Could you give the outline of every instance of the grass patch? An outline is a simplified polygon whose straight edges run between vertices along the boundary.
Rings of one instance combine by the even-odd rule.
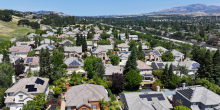
[[[52,89],[53,87],[54,86],[49,86],[49,89]]]
[[[121,93],[127,93],[136,92],[140,92],[140,90],[129,91],[125,91],[125,90]]]

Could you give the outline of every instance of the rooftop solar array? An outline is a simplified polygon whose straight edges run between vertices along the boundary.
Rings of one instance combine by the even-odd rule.
[[[156,50],[153,52],[157,55],[162,55]]]
[[[188,99],[190,100],[192,96],[193,92],[193,90],[189,88],[190,89],[177,90],[177,91]]]
[[[96,51],[97,48],[96,48],[92,50],[92,52]]]
[[[27,58],[26,64],[27,63],[34,61],[33,60],[33,58]]]
[[[27,43],[21,43],[21,45],[27,45]]]
[[[30,88],[29,87],[28,92],[36,92],[37,90],[37,88]]]
[[[141,98],[147,98],[148,101],[152,101],[152,98],[158,98],[158,100],[165,100],[164,96],[161,94],[142,94],[138,96]]]
[[[48,45],[49,47],[54,49],[54,46],[50,45]]]
[[[34,88],[35,85],[26,85],[25,89],[26,88],[27,89],[31,88]]]
[[[69,64],[72,65],[81,65],[75,60],[74,60]]]
[[[36,84],[40,84],[43,85],[44,83],[44,81],[39,78],[37,78],[35,82]]]
[[[198,63],[194,63],[192,64],[193,68],[191,69],[199,69],[197,68],[201,65]]]
[[[78,61],[83,62],[81,61],[83,60],[78,58]]]

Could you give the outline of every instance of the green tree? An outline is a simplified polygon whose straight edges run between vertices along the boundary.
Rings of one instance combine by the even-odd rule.
[[[188,75],[188,71],[186,67],[187,66],[180,66],[179,64],[178,68],[179,67],[180,74],[182,77],[182,74],[187,75]]]
[[[180,81],[180,77],[176,75],[173,75],[171,78],[170,83],[169,81],[168,87],[173,89],[177,88],[177,86]]]
[[[104,110],[107,105],[108,107],[108,101],[105,101],[105,97],[99,100],[101,110]]]
[[[37,94],[33,99],[33,100],[28,101],[28,103],[24,105],[22,110],[41,110],[46,108],[46,105],[45,105],[47,101],[46,99],[46,95],[44,94]]]
[[[96,65],[97,65],[95,71],[97,74],[98,72],[98,77],[103,78],[105,73],[105,67],[103,61],[99,58],[98,57],[98,61]]]
[[[133,87],[135,87],[139,86],[142,81],[142,76],[137,72],[133,70],[132,70],[128,72],[124,75],[125,79],[125,82],[126,80],[125,84],[128,88],[129,86],[132,91]]]
[[[62,92],[62,88],[61,88],[57,86],[54,88],[53,87],[53,91],[56,95],[60,95]]]
[[[12,84],[12,80],[11,80],[13,75],[15,75],[15,69],[13,68],[11,63],[1,63],[0,66],[0,88],[7,88]]]
[[[185,106],[179,105],[181,106],[178,106],[174,107],[174,110],[191,110],[191,109]]]
[[[212,60],[213,58],[213,66],[214,64],[213,70],[214,68],[212,75],[213,73],[212,77],[215,81],[216,84],[219,84],[220,82],[220,56],[219,49],[218,49],[213,56]]]
[[[142,43],[139,43],[138,51],[141,52],[142,52]]]
[[[204,41],[207,41],[207,34],[205,33],[204,37]]]
[[[169,52],[169,53],[162,54],[162,60],[165,62],[170,61],[174,61],[174,57],[172,53]]]
[[[128,58],[128,62],[127,60],[123,73],[124,75],[128,73],[129,71],[133,70],[137,72],[138,74],[140,71],[137,67],[138,63],[137,65],[137,56],[136,49],[137,48],[133,47],[130,55]]]
[[[2,106],[3,105],[5,100],[4,96],[6,96],[6,94],[4,92],[8,89],[6,88],[0,88],[0,106]]]
[[[165,68],[161,77],[161,79],[162,83],[166,85],[169,81],[169,76],[168,67],[168,63],[167,65],[166,63]]]
[[[95,73],[93,65],[93,57],[90,58],[88,57],[84,60],[84,64],[83,68],[86,72],[87,70],[87,77],[90,79],[92,79]]]
[[[174,75],[173,71],[173,67],[172,62],[169,67],[168,74],[169,72],[169,77],[172,77]]]
[[[75,71],[71,73],[73,74],[70,76],[70,80],[68,81],[70,85],[73,85],[71,86],[82,84],[83,79],[82,74],[83,73],[78,72],[77,74]]]
[[[87,49],[87,44],[85,36],[83,37],[82,50],[84,53]]]
[[[113,66],[114,65],[115,66],[119,64],[120,60],[120,59],[117,55],[113,55],[109,58],[112,60],[110,60]]]
[[[133,40],[132,39],[128,45],[131,47],[129,47],[129,51],[132,51],[133,46],[134,47],[136,51],[137,47],[136,49],[136,42]]]
[[[35,51],[33,50],[34,51],[30,51],[27,56],[30,57],[34,57],[35,55]]]
[[[10,60],[7,50],[4,49],[3,51],[3,55],[2,62],[10,63]]]

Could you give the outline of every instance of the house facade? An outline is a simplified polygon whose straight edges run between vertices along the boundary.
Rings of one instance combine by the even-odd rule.
[[[73,45],[73,42],[69,40],[65,40],[61,42],[58,44],[61,46],[69,46]]]
[[[108,56],[107,55],[108,50],[106,48],[100,47],[98,47],[92,50],[92,54],[96,57],[98,57],[102,59],[103,60],[109,60]]]
[[[48,44],[44,44],[42,45],[41,45],[35,49],[35,54],[38,55],[40,54],[40,51],[43,47],[43,49],[47,49],[48,48],[50,53],[52,54],[52,53],[55,48],[54,46]]]
[[[129,40],[133,40],[137,41],[138,39],[138,35],[129,35]]]
[[[87,50],[91,50],[93,46],[93,42],[91,41],[86,41],[87,43]]]
[[[47,44],[54,45],[55,41],[48,39],[45,38],[45,39],[40,42],[42,46],[42,44]]]
[[[17,82],[15,82],[15,76],[12,76],[13,83],[14,83],[12,87],[10,87],[5,91],[6,97],[5,101],[6,107],[10,107],[10,110],[22,110],[23,105],[26,104],[29,100],[33,100],[34,97],[39,93],[45,94],[47,98],[47,96],[49,93],[49,79],[47,78],[36,77],[24,78],[21,79]]]
[[[152,74],[152,72],[153,68],[149,66],[144,62],[140,60],[137,60],[137,65],[138,63],[137,67],[140,71],[140,75],[141,74],[143,78],[142,77],[142,81],[153,81],[154,77]]]
[[[108,78],[112,79],[112,74],[115,73],[123,74],[123,70],[119,65],[115,66],[114,66],[111,64],[106,64],[105,67],[105,72],[104,77],[110,77]]]
[[[118,44],[117,47],[120,51],[128,51],[130,46],[125,43],[121,43],[123,44]]]
[[[184,59],[184,54],[174,49],[170,50],[164,53],[172,53],[174,57],[174,61],[178,62],[179,61],[183,61]]]
[[[84,60],[76,57],[69,57],[71,58],[64,59],[64,62],[67,66],[67,70],[69,71],[74,70],[72,71],[76,71],[82,68],[83,66],[83,64]]]
[[[145,61],[162,61],[162,56],[158,50],[142,50],[142,53],[145,59]]]
[[[27,57],[27,55],[31,50],[32,52],[32,47],[30,46],[12,46],[9,51],[9,54],[15,56],[19,56],[23,58]]]
[[[30,71],[32,72],[35,71],[39,71],[40,69],[39,61],[40,63],[39,57],[26,57],[24,60],[24,64],[25,68],[24,72],[27,73]]]

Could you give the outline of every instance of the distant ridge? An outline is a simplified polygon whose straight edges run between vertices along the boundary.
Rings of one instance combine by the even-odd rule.
[[[46,11],[42,10],[40,11],[33,11],[33,13],[40,14],[50,14],[52,12],[59,15],[64,17],[69,16],[71,16],[63,13],[64,12],[51,11]]]

